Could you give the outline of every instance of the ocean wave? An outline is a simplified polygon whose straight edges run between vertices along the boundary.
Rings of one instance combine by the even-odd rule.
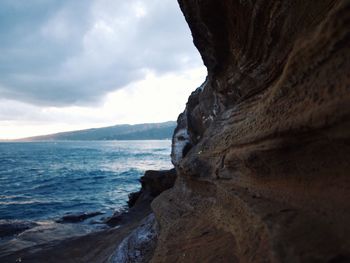
[[[164,153],[169,152],[169,142],[116,142],[86,142],[29,143],[7,144],[0,148],[1,163],[0,180],[0,218],[16,218],[37,220],[47,218],[54,218],[69,211],[75,212],[79,210],[92,211],[107,207],[116,209],[126,204],[128,193],[140,188],[139,179],[147,169],[153,169],[170,166],[170,157]]]
[[[42,201],[36,200],[29,200],[27,201],[0,201],[0,205],[5,205],[3,206],[10,205],[56,205],[60,203],[60,202],[55,201],[55,202]]]
[[[0,195],[0,199],[10,199],[17,198],[20,196],[10,195]]]

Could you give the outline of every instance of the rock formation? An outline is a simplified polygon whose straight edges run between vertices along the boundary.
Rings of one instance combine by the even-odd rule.
[[[148,262],[152,257],[155,247],[156,243],[157,231],[157,227],[153,212],[143,220],[139,226],[130,233],[119,245],[116,251],[109,261],[111,263],[129,263],[127,262],[138,263]]]
[[[130,193],[128,203],[129,209],[126,211],[122,210],[117,212],[111,217],[106,220],[105,223],[111,226],[117,226],[123,224],[127,224],[130,219],[135,217],[135,214],[139,214],[144,215],[145,218],[148,214],[152,212],[150,205],[154,198],[164,191],[174,186],[176,178],[176,169],[171,169],[169,170],[146,170],[144,176],[140,177],[141,189],[137,192]]]
[[[146,200],[150,202],[161,193],[169,188],[173,187],[174,183],[176,179],[176,169],[172,169],[168,170],[146,170],[144,176],[140,177],[141,187],[140,191],[129,194],[129,199],[128,203],[130,209],[132,207],[136,204]]]
[[[179,117],[173,140],[172,159],[178,173],[178,177],[174,187],[160,195],[152,204],[160,230],[157,246],[151,262],[324,262],[333,263],[350,262],[350,56],[349,48],[350,14],[350,0],[275,1],[259,0],[178,0],[192,33],[194,42],[208,70],[208,77],[202,86],[191,94],[185,110]]]
[[[142,190],[130,196],[130,211],[112,217],[107,223],[119,227],[64,241],[2,255],[0,262],[137,262],[242,263],[317,263],[342,263],[350,261],[350,44],[350,0],[178,0],[192,33],[195,44],[209,73],[203,85],[192,93],[175,129],[171,155],[176,171],[149,172],[141,179]],[[3,237],[13,232],[5,223]],[[149,205],[152,200],[153,215]],[[18,232],[23,230],[20,224]]]

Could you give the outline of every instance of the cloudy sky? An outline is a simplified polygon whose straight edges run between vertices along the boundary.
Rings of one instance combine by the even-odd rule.
[[[105,126],[124,123],[130,124],[174,120],[183,109],[190,93],[203,82],[206,72],[199,55],[192,43],[191,35],[176,0],[9,0],[0,0],[0,139],[9,138],[17,138],[62,131]]]

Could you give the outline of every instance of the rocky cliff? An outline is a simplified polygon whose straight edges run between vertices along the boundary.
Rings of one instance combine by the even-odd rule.
[[[257,0],[178,0],[192,33],[194,44],[198,49],[208,70],[207,80],[190,96],[185,110],[179,117],[173,140],[172,160],[177,170],[178,178],[174,187],[160,195],[152,204],[160,230],[157,246],[151,262],[326,262],[333,263],[350,262],[350,58],[349,45],[350,17],[350,0],[291,0],[279,1]]]

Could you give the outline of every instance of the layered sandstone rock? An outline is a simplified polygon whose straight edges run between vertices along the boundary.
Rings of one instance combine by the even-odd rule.
[[[350,58],[349,45],[350,17],[350,0],[275,1],[259,0],[178,0],[193,35],[194,43],[200,52],[208,71],[208,77],[204,84],[190,96],[186,109],[180,116],[173,140],[172,158],[177,170],[178,178],[174,188],[162,194],[152,204],[159,226],[160,234],[152,262],[327,262],[331,263],[350,262]]]

